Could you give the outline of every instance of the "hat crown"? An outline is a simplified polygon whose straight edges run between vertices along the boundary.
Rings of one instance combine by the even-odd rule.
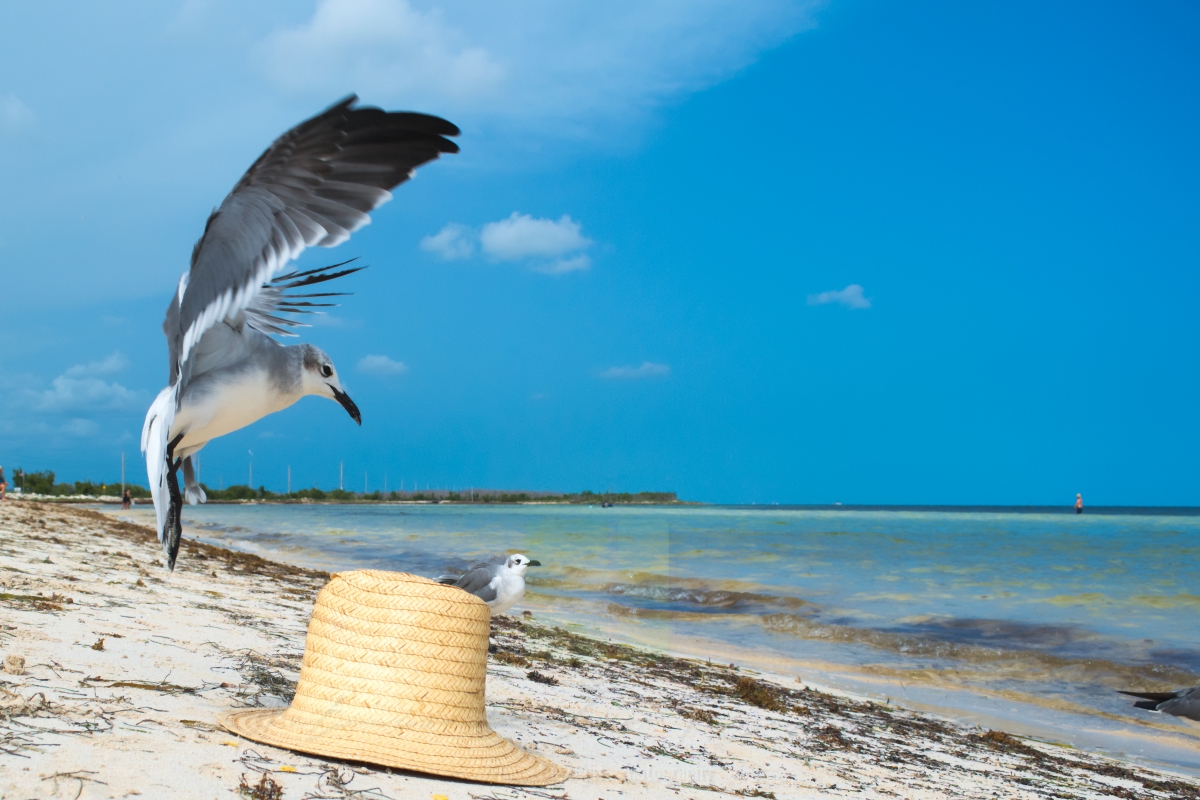
[[[490,610],[484,602],[466,592],[416,575],[370,570],[335,574],[319,593],[310,622],[293,709],[320,705],[324,713],[347,719],[361,718],[405,728],[434,729],[459,736],[486,730],[485,690]],[[473,723],[471,732],[448,723]]]

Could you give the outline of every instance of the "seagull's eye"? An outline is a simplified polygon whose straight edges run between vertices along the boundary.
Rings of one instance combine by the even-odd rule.
[[[321,367],[321,373],[323,377],[330,377],[333,371],[331,366],[328,364],[323,364]]]

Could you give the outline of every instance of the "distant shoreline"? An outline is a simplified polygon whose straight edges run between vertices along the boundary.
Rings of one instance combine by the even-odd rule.
[[[588,503],[563,500],[533,500],[509,501],[433,500],[329,499],[316,500],[307,498],[288,499],[283,498],[261,499],[210,499],[204,505],[395,505],[418,506],[422,505],[493,506],[542,506],[546,505],[596,507],[601,506],[601,502]],[[12,493],[8,499],[39,503],[120,505],[122,498],[115,496],[53,496]],[[609,501],[609,507],[653,507],[704,506],[709,504],[692,501],[675,500],[670,502],[652,501]],[[152,505],[148,498],[137,498],[136,505],[144,507]]]
[[[1075,515],[1072,506],[938,505],[792,504],[723,504],[698,501],[678,500],[668,501],[609,501],[612,507],[682,507],[742,509],[760,511],[814,511],[947,513],[1050,514]],[[262,499],[209,499],[206,505],[414,505],[499,506],[575,506],[600,507],[603,503],[550,499],[534,499],[517,501],[446,499],[393,500],[387,499],[291,499],[275,497]],[[1094,506],[1085,508],[1083,516],[1200,516],[1200,506]],[[9,500],[71,504],[118,504],[122,501],[116,496],[49,496],[9,492]],[[138,505],[149,505],[149,499],[139,498]]]
[[[727,504],[722,506],[728,508],[769,508],[786,510],[835,511],[884,511],[926,513],[932,512],[949,513],[1006,513],[1029,514],[1059,514],[1076,515],[1073,505],[912,505],[884,504],[877,505],[853,504]],[[1200,506],[1097,506],[1084,507],[1082,516],[1142,515],[1161,516],[1200,516]]]

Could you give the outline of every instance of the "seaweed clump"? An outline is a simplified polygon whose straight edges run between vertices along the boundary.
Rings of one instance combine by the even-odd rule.
[[[250,800],[282,800],[283,790],[281,785],[264,772],[257,784],[251,784],[247,782],[245,773],[241,773],[238,792],[241,796]]]
[[[736,679],[733,693],[738,698],[749,704],[765,710],[782,713],[786,713],[791,710],[790,693],[784,688],[748,677],[741,676]]]
[[[555,677],[548,675],[544,675],[537,671],[531,671],[527,673],[526,677],[533,682],[551,686],[555,686],[559,684],[559,681]]]

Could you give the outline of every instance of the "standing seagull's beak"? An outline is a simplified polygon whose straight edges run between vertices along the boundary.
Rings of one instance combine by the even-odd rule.
[[[361,426],[361,415],[359,409],[346,393],[341,391],[331,384],[327,384],[333,392],[335,400],[344,407],[354,421]]]
[[[540,561],[536,560],[532,560],[528,562],[527,566],[540,566],[542,565]]]

